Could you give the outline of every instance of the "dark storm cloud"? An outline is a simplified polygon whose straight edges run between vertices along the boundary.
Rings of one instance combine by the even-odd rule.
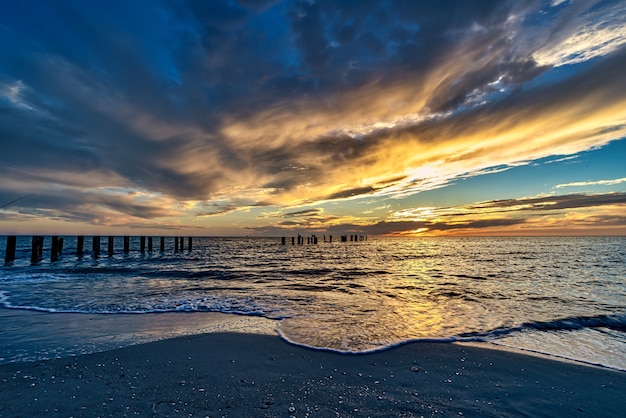
[[[106,185],[179,200],[211,201],[218,195],[225,203],[197,205],[192,212],[199,216],[229,213],[238,208],[274,204],[287,205],[326,199],[343,199],[384,190],[410,180],[405,172],[421,161],[395,162],[394,146],[407,157],[417,154],[413,149],[402,149],[408,143],[443,143],[469,128],[507,120],[514,114],[548,112],[564,100],[578,103],[594,92],[622,97],[624,53],[596,66],[594,72],[530,94],[522,87],[552,67],[548,58],[538,64],[533,53],[571,35],[581,24],[581,15],[592,7],[552,8],[536,2],[469,1],[431,2],[399,1],[187,1],[56,1],[15,2],[5,5],[0,21],[0,169],[4,175],[0,196],[12,197],[27,193],[40,193],[40,201],[26,199],[18,203],[21,211],[49,209],[81,221],[86,216],[75,208],[79,200],[133,217],[163,217],[178,211],[158,208],[163,202],[146,204],[98,189]],[[599,3],[593,10],[614,10],[616,2]],[[371,168],[371,183],[359,182]],[[398,114],[407,121],[386,123]],[[419,113],[427,119],[409,119]],[[478,110],[473,107],[496,101]]]

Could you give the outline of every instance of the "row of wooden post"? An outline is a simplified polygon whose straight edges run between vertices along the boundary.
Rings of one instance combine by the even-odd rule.
[[[36,263],[43,259],[44,236],[33,236],[31,243],[32,250],[31,255],[31,262]],[[63,253],[64,237],[52,236],[51,241],[50,253],[51,261],[57,261],[59,256]],[[5,263],[11,263],[15,260],[17,236],[7,236],[5,259]],[[153,237],[140,236],[140,252],[146,252],[146,240],[147,242],[147,252],[153,252]],[[92,236],[92,255],[95,259],[100,256],[101,248],[101,236]],[[174,237],[174,252],[176,253],[185,251],[185,242],[183,237]],[[82,257],[84,253],[84,236],[77,236],[76,256]],[[114,236],[109,236],[107,243],[107,252],[110,257],[114,254]],[[130,253],[130,236],[123,236],[123,253]],[[192,237],[187,237],[187,251],[192,252],[193,242]],[[165,237],[160,237],[160,251],[165,252]]]
[[[342,235],[340,238],[342,242],[347,242],[349,238],[349,242],[367,241],[367,235]],[[291,241],[292,245],[300,245],[304,244],[305,237],[299,235],[296,237],[291,237]],[[307,244],[318,244],[318,237],[315,235],[311,235],[310,237],[306,237]],[[326,235],[323,235],[323,241],[331,243],[333,242],[333,236],[331,235],[328,236],[328,241]],[[281,242],[282,245],[286,245],[286,237],[282,237]]]

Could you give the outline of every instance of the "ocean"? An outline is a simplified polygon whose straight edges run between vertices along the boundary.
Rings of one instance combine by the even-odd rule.
[[[102,254],[97,259],[90,254],[91,238],[85,238],[85,255],[76,256],[76,237],[64,237],[64,250],[57,261],[50,261],[50,237],[46,237],[42,261],[31,266],[30,256],[31,237],[18,236],[16,260],[0,268],[0,363],[73,355],[181,335],[207,331],[211,313],[221,313],[240,321],[240,332],[264,324],[293,344],[350,353],[377,351],[412,341],[485,342],[626,371],[626,237],[460,237],[406,238],[377,237],[351,242],[324,242],[321,235],[317,244],[281,244],[281,238],[193,238],[193,251],[173,252],[173,238],[167,238],[167,249],[160,253],[157,239],[154,251],[139,252],[139,237],[130,238],[130,253],[122,253],[122,237],[115,237],[115,254],[107,256],[105,236],[102,240]],[[5,250],[7,237],[0,237],[0,249]]]

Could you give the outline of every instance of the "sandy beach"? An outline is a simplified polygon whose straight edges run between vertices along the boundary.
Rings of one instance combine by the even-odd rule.
[[[275,336],[234,333],[214,333],[166,340],[98,353],[45,361],[0,365],[0,416],[72,416],[241,417],[426,416],[576,416],[603,417],[620,416],[626,408],[626,373],[510,352],[446,343],[412,343],[381,352],[361,355],[345,355],[302,348],[287,343]]]

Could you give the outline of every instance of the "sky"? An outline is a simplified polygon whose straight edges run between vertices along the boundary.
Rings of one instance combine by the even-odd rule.
[[[626,2],[617,1],[548,0],[544,1],[258,0],[107,0],[3,1],[0,17],[0,234],[183,234],[199,236],[293,236],[297,234],[430,235],[626,235]]]

